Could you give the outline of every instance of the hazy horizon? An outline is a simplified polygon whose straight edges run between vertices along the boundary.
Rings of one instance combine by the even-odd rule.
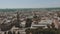
[[[51,8],[60,7],[60,0],[0,0],[0,9],[3,8],[1,9],[8,8]]]

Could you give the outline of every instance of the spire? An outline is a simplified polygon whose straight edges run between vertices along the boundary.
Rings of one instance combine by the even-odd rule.
[[[16,27],[20,27],[20,22],[19,17],[20,19],[19,15],[19,11],[18,10],[17,14],[16,18],[17,16],[17,21],[15,25]]]
[[[20,19],[19,21],[19,12],[17,12],[17,21],[19,24]]]

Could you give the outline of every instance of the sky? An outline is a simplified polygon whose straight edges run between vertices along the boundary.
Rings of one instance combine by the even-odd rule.
[[[60,0],[0,0],[0,8],[45,8],[56,7],[60,7]]]

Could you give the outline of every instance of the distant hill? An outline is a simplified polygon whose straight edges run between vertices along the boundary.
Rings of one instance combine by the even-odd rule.
[[[60,7],[56,8],[21,8],[9,9],[0,9],[0,12],[14,12],[18,10],[21,11],[33,10],[42,10],[40,9],[45,10],[55,10],[59,9],[60,11]]]

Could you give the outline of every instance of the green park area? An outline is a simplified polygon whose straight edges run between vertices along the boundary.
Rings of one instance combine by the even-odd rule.
[[[28,29],[26,30],[26,34],[60,34],[60,29],[51,29],[47,28],[47,29],[38,28],[36,29]]]

